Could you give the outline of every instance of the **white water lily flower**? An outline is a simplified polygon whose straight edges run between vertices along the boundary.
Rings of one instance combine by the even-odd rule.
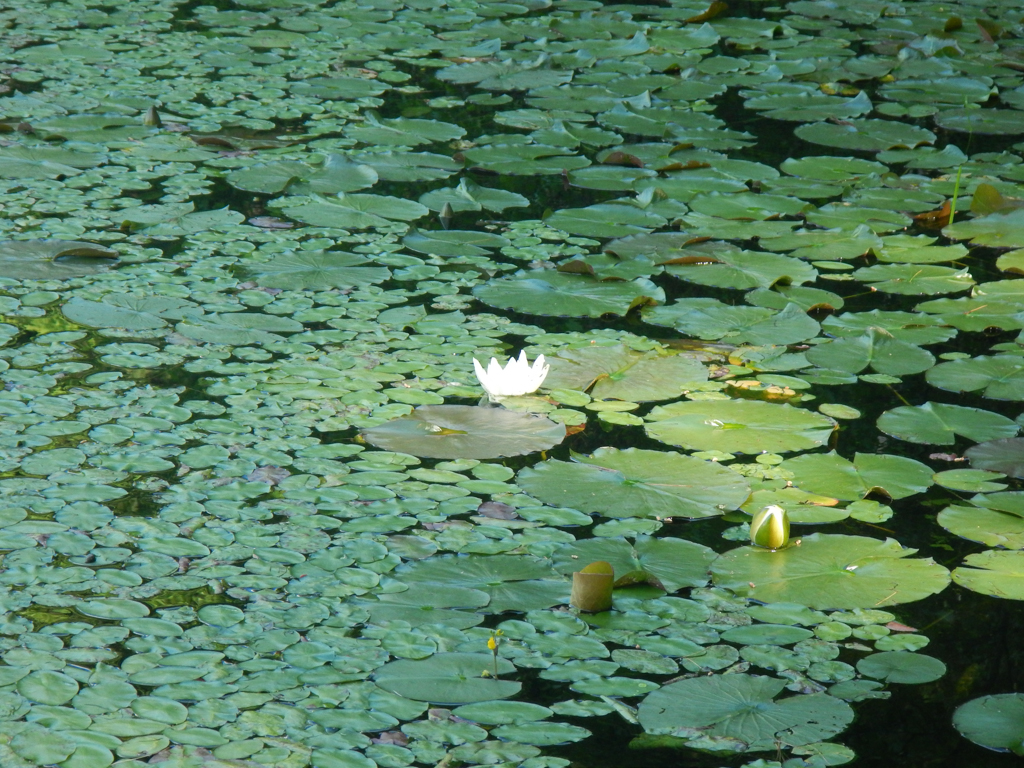
[[[550,366],[545,363],[544,355],[539,355],[531,367],[524,350],[517,359],[509,358],[507,365],[503,369],[496,358],[492,358],[486,370],[475,357],[473,361],[477,377],[491,400],[496,400],[533,393],[540,387],[548,373]]]

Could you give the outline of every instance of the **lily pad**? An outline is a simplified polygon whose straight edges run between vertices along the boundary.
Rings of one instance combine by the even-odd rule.
[[[891,651],[872,654],[858,661],[856,670],[865,676],[883,680],[888,683],[920,684],[934,681],[943,676],[947,670],[945,664],[931,656],[904,651]]]
[[[928,383],[941,389],[956,392],[972,392],[981,390],[981,394],[992,399],[1003,400],[1024,400],[1024,358],[1014,355],[997,355],[955,360],[938,364],[926,373]]]
[[[807,360],[814,365],[824,368],[852,373],[858,373],[869,367],[876,372],[896,376],[919,373],[930,369],[936,362],[931,353],[917,346],[896,339],[884,332],[871,329],[860,337],[845,337],[812,347],[806,354]]]
[[[1015,437],[1021,428],[1014,421],[1002,415],[976,408],[929,402],[921,406],[902,406],[885,412],[878,420],[878,428],[883,432],[899,439],[918,443],[944,445],[953,445],[958,435],[976,442],[981,442]]]
[[[621,538],[594,538],[561,546],[553,555],[556,570],[569,575],[594,562],[607,562],[613,567],[616,578],[615,586],[625,586],[640,583],[647,583],[672,593],[684,587],[699,587],[707,584],[710,563],[717,557],[713,550],[696,543],[671,537],[659,538],[640,536],[632,544]]]
[[[473,293],[480,301],[499,308],[540,315],[599,317],[605,314],[625,315],[632,307],[652,301],[663,302],[665,298],[663,290],[644,278],[631,281],[602,281],[588,275],[569,274],[548,270],[535,270],[513,277],[493,280],[474,288]]]
[[[699,450],[714,450],[732,453],[786,452],[812,449],[825,443],[836,426],[833,420],[823,415],[791,406],[752,401],[717,401],[681,402],[654,408],[647,417],[646,432],[653,438],[672,445]]]
[[[992,750],[1012,752],[1020,757],[1024,755],[1024,694],[1013,693],[982,696],[967,702],[956,709],[953,715],[953,725],[962,736],[975,743]]]
[[[592,397],[598,400],[613,399],[642,402],[670,399],[679,396],[680,382],[704,382],[708,375],[706,367],[693,356],[683,353],[670,353],[666,351],[639,352],[622,345],[592,346],[564,349],[546,358],[551,368],[544,385],[545,389],[560,389],[589,390]]]
[[[509,610],[529,610],[546,608],[567,600],[570,592],[570,582],[561,578],[546,562],[533,557],[518,555],[468,555],[470,556],[432,558],[407,565],[396,571],[395,575],[411,584],[427,584],[441,591],[450,586],[458,586],[481,591],[491,596],[484,612],[499,613]]]
[[[991,547],[1001,547],[1014,550],[1024,549],[1024,500],[1018,492],[979,494],[970,499],[970,504],[952,504],[941,511],[936,519],[938,523],[953,534],[972,541],[977,541]]]
[[[641,724],[648,733],[669,735],[698,740],[703,748],[731,751],[763,751],[777,749],[778,745],[797,746],[821,741],[842,732],[853,719],[853,710],[843,701],[822,693],[774,698],[785,689],[786,680],[742,674],[706,676],[674,682],[648,695],[641,704],[637,713]]]
[[[1011,551],[989,550],[982,552],[968,555],[961,566],[953,570],[952,578],[954,582],[963,587],[979,593],[1005,599],[1024,600],[1024,551],[1018,550]]]
[[[385,664],[374,673],[375,683],[385,690],[415,701],[424,701],[442,705],[468,704],[509,698],[520,692],[521,684],[513,681],[484,677],[482,673],[492,669],[495,662],[489,654],[463,653],[438,653],[427,659],[419,660],[403,659]],[[499,675],[507,675],[515,672],[515,665],[500,657],[496,661]]]
[[[861,499],[872,493],[881,493],[892,499],[904,498],[927,490],[933,483],[932,479],[933,469],[908,457],[885,454],[856,453],[852,462],[833,452],[826,454],[807,454],[787,460],[783,466],[793,474],[793,483],[804,490],[850,501]]]
[[[699,518],[720,515],[741,505],[749,493],[749,486],[742,476],[723,466],[677,453],[634,449],[599,448],[590,456],[575,454],[573,463],[552,459],[521,470],[516,480],[522,489],[548,504],[569,507],[614,518],[630,517]]]
[[[565,438],[565,427],[544,417],[510,411],[499,407],[444,405],[427,405],[416,408],[409,416],[393,420],[367,430],[362,434],[365,440],[378,447],[430,458],[461,459],[483,459],[519,455],[548,449],[560,443]]]
[[[816,609],[876,608],[919,600],[943,590],[949,584],[950,572],[930,559],[909,558],[917,551],[905,548],[893,539],[882,541],[864,537],[815,533],[802,539],[800,545],[776,551],[755,547],[743,547],[729,551],[712,564],[713,582],[751,599],[769,603],[778,602],[798,603]]]
[[[0,242],[0,275],[13,279],[64,280],[103,271],[116,263],[119,256],[117,252],[90,242],[51,240],[22,240]]]
[[[382,282],[392,276],[389,269],[377,266],[371,266],[372,262],[354,254],[335,252],[299,252],[283,254],[266,263],[248,265],[245,270],[247,276],[258,280],[261,285],[273,288],[322,290],[337,288],[361,287]]]

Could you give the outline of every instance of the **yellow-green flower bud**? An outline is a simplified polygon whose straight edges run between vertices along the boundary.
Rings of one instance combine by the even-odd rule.
[[[788,515],[782,507],[775,505],[768,505],[754,516],[750,524],[750,539],[754,545],[774,550],[779,549],[786,545],[789,541],[790,525]]]

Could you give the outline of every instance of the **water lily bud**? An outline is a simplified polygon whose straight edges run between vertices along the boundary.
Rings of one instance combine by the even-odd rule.
[[[438,217],[443,229],[447,230],[454,215],[454,212],[449,203],[445,202],[440,211]]]
[[[162,127],[162,120],[155,106],[150,106],[145,114],[143,118],[143,125],[150,127]]]
[[[782,507],[775,505],[769,505],[756,514],[750,524],[750,539],[754,545],[775,550],[784,546],[789,542],[790,526],[788,515]]]

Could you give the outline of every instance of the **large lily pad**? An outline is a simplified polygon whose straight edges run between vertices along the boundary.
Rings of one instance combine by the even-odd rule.
[[[246,275],[259,281],[260,285],[275,288],[325,290],[333,288],[361,286],[382,282],[392,275],[386,267],[371,266],[372,262],[354,254],[335,252],[299,252],[280,255],[268,262],[250,265],[245,268]]]
[[[808,361],[819,367],[851,373],[858,373],[869,367],[876,372],[896,376],[918,373],[928,370],[935,364],[935,359],[931,353],[919,347],[894,338],[884,332],[871,329],[860,337],[845,337],[812,347],[806,354]]]
[[[961,240],[969,240],[974,244],[1001,248],[1024,247],[1024,209],[1019,208],[1005,213],[993,213],[966,221],[951,224],[943,229],[943,234],[951,238]]]
[[[499,613],[509,610],[527,611],[546,608],[569,600],[570,583],[559,576],[548,563],[537,558],[519,555],[470,555],[438,557],[409,564],[395,571],[395,576],[411,584],[426,584],[442,592],[449,587],[464,587],[486,593],[490,598],[485,608],[477,609],[487,613]]]
[[[713,582],[757,601],[798,603],[814,609],[835,608],[839,609],[876,608],[919,600],[943,590],[950,581],[949,572],[931,559],[910,558],[917,550],[905,548],[893,539],[882,541],[864,537],[815,533],[802,539],[800,545],[776,551],[755,547],[743,547],[728,551],[712,564]]]
[[[489,655],[470,653],[439,653],[427,659],[415,660],[404,659],[388,663],[375,672],[374,679],[378,686],[389,692],[417,701],[424,701],[444,705],[467,704],[508,698],[517,694],[521,688],[521,683],[481,676],[481,672],[491,669],[494,663]],[[515,671],[514,664],[500,658],[496,661],[499,675],[507,675]]]
[[[560,443],[565,438],[565,427],[546,418],[507,410],[500,407],[444,405],[425,405],[417,408],[408,416],[390,421],[362,432],[364,439],[372,444],[383,448],[431,458],[464,458],[481,459],[520,455],[548,449]]]
[[[786,461],[785,466],[793,475],[793,483],[804,490],[850,501],[863,498],[872,493],[880,493],[892,499],[899,499],[926,491],[932,484],[933,469],[910,458],[894,455],[857,453],[852,462],[833,452],[826,454],[805,454]]]
[[[723,466],[677,453],[634,449],[599,448],[590,456],[574,454],[574,463],[551,459],[520,471],[517,481],[525,491],[551,505],[569,507],[614,518],[628,517],[699,518],[719,515],[741,506],[749,493],[749,486],[742,476]]]
[[[609,563],[613,568],[617,586],[647,582],[673,593],[684,587],[699,587],[708,584],[710,565],[717,555],[711,549],[696,543],[671,537],[659,538],[640,536],[632,544],[621,538],[594,538],[562,546],[553,554],[555,569],[567,575],[581,570],[591,563],[601,561]]]
[[[117,252],[90,242],[51,240],[21,240],[0,242],[0,275],[13,279],[64,280],[103,271],[110,266],[115,265],[118,258]]]
[[[984,396],[999,400],[1024,400],[1024,358],[1014,355],[996,355],[954,360],[939,364],[925,373],[928,383],[941,389],[956,392],[972,392],[980,390]]]
[[[953,714],[953,726],[967,739],[986,748],[998,751],[1008,751],[1020,756],[1024,755],[1024,694],[1016,693],[1008,693],[982,696],[959,706]]]
[[[781,452],[808,450],[823,445],[835,428],[835,422],[826,416],[790,406],[751,401],[716,401],[681,402],[654,408],[647,417],[646,431],[653,438],[669,444],[692,449],[742,453]]]
[[[945,445],[953,445],[959,435],[976,442],[1015,437],[1020,429],[1018,424],[1005,416],[982,409],[930,402],[920,406],[903,406],[887,411],[880,416],[877,423],[880,430],[896,438],[917,443]]]
[[[588,275],[562,273],[549,270],[535,270],[513,277],[490,281],[475,288],[473,293],[480,301],[496,307],[538,315],[599,317],[605,314],[625,315],[631,307],[651,301],[664,302],[664,290],[643,278],[631,281],[602,281]]]
[[[972,467],[979,469],[996,471],[1008,476],[1018,478],[1024,478],[1024,438],[1005,438],[990,441],[973,446],[965,453],[965,457],[970,460]]]
[[[982,552],[969,555],[964,559],[964,563],[953,571],[952,578],[958,585],[979,593],[1012,600],[1024,600],[1024,551],[987,550]]]
[[[1018,492],[979,494],[970,499],[970,504],[952,504],[941,511],[936,519],[938,523],[955,535],[993,547],[1000,547],[1016,550],[1024,549],[1024,497]]]
[[[723,339],[731,343],[768,344],[792,344],[815,337],[820,329],[818,323],[796,304],[787,302],[781,311],[760,307],[732,306],[711,298],[682,298],[672,304],[644,309],[643,318],[651,324],[670,326],[683,333],[696,338],[712,340]]]
[[[671,399],[679,396],[681,383],[706,381],[708,375],[706,367],[693,356],[684,353],[640,352],[622,345],[596,346],[564,349],[546,358],[551,368],[543,386],[547,389],[568,389],[589,390],[592,397],[599,400],[612,399],[641,402]]]
[[[649,694],[641,704],[637,713],[641,724],[648,733],[663,734],[698,740],[700,747],[733,751],[759,751],[777,749],[779,745],[796,746],[822,741],[843,731],[853,718],[853,711],[846,702],[822,693],[792,696],[776,700],[787,684],[785,680],[744,674],[699,677],[675,682]]]

